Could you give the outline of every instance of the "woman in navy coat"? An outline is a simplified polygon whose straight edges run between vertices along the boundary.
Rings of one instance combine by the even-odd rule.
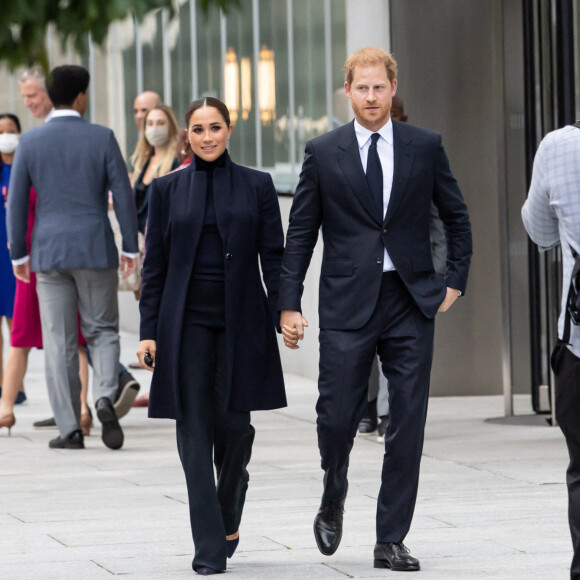
[[[192,569],[203,575],[218,573],[226,569],[226,557],[231,557],[239,541],[239,528],[249,477],[247,469],[254,437],[249,411],[280,408],[287,404],[275,331],[278,324],[276,306],[283,247],[283,233],[277,196],[270,174],[233,164],[225,147],[232,130],[228,109],[220,100],[209,98],[195,100],[186,111],[187,134],[195,156],[191,166],[152,181],[141,300],[141,342],[137,354],[142,365],[154,371],[150,390],[149,417],[176,419],[177,446],[186,477],[195,554]],[[212,459],[217,471],[217,487],[214,477]]]

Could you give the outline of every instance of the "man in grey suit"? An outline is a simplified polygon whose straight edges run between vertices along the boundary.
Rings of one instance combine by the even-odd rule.
[[[13,165],[8,201],[8,226],[10,249],[16,278],[28,283],[31,270],[37,272],[37,291],[39,298],[45,355],[45,367],[49,396],[60,436],[49,443],[49,447],[79,449],[85,447],[79,424],[80,414],[77,345],[77,308],[81,318],[81,329],[92,352],[95,407],[102,426],[102,440],[108,448],[117,449],[122,446],[124,437],[113,407],[116,390],[120,348],[118,332],[117,275],[119,259],[107,213],[108,191],[112,189],[116,214],[123,234],[122,269],[127,276],[136,268],[137,242],[137,216],[125,165],[112,130],[88,123],[81,118],[87,107],[88,70],[78,66],[66,65],[53,69],[47,90],[55,109],[51,121],[23,135]],[[33,232],[30,257],[27,252],[26,239],[29,193],[32,186],[37,190],[36,220]]]

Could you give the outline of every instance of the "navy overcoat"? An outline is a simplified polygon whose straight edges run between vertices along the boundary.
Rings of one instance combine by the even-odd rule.
[[[287,406],[278,345],[276,338],[278,289],[284,239],[277,194],[269,174],[236,165],[227,155],[225,167],[214,169],[213,188],[218,229],[223,242],[226,298],[225,312],[228,392],[228,408],[234,411],[246,411],[272,409]],[[141,315],[140,338],[155,340],[157,349],[149,401],[149,417],[181,419],[179,387],[179,358],[182,328],[189,283],[204,222],[206,195],[206,173],[195,169],[195,160],[189,167],[153,180],[150,198],[140,311]]]

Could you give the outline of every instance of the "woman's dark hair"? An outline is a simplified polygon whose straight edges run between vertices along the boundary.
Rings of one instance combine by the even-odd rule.
[[[21,125],[19,119],[16,115],[9,113],[1,113],[0,116],[0,120],[6,118],[7,118],[13,121],[17,128],[19,134],[20,132],[21,134]]]
[[[212,107],[218,110],[228,127],[231,125],[229,111],[226,105],[218,99],[213,97],[205,97],[193,101],[188,107],[185,113],[185,123],[187,128],[189,128],[189,121],[194,112],[203,107]]]
[[[47,91],[52,102],[55,107],[66,106],[72,105],[78,95],[85,92],[88,88],[90,77],[89,73],[85,68],[75,65],[64,65],[54,68],[51,72],[47,82]]]

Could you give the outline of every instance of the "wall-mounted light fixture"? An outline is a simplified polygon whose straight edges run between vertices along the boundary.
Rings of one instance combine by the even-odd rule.
[[[251,62],[249,57],[243,57],[240,62],[241,74],[241,97],[242,119],[247,120],[252,107],[252,85]]]
[[[269,125],[271,121],[276,119],[275,77],[274,51],[267,48],[264,44],[259,53],[258,75],[259,91],[259,101],[260,117],[263,125]]]
[[[225,92],[224,90],[225,103],[229,110],[231,123],[235,124],[238,118],[239,104],[239,70],[236,52],[232,47],[229,47],[226,54],[225,60],[224,83]]]

